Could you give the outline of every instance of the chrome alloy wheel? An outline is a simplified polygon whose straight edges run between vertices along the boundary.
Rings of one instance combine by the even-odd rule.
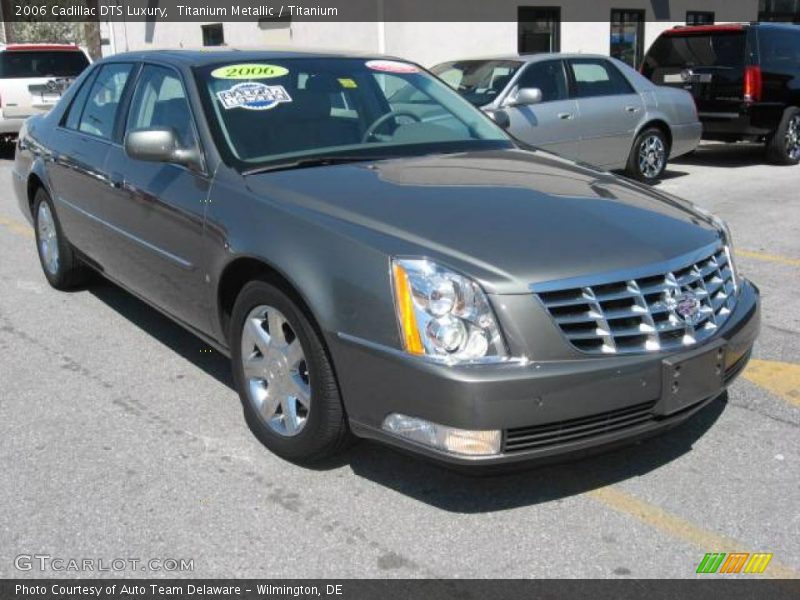
[[[282,313],[271,306],[261,305],[251,310],[244,322],[241,340],[241,357],[247,395],[254,409],[272,430],[282,436],[291,437],[301,432],[306,424],[311,404],[311,389],[307,363],[301,343],[294,330]]]
[[[39,203],[37,214],[38,248],[42,262],[45,268],[51,275],[55,275],[58,271],[59,267],[59,250],[57,232],[54,219],[48,203],[43,201]]]
[[[786,134],[786,152],[788,157],[792,160],[800,160],[800,114],[796,114],[789,122]]]
[[[662,140],[656,135],[650,135],[643,140],[639,147],[639,168],[641,173],[645,178],[650,179],[657,177],[664,167],[666,160],[666,147]]]

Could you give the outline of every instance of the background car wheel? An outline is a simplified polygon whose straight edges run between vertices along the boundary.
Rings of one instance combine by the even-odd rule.
[[[641,132],[637,137],[632,147],[626,170],[629,175],[637,180],[650,183],[656,181],[663,173],[667,164],[669,152],[669,146],[665,135],[660,129],[653,127]]]
[[[320,336],[296,302],[283,290],[265,281],[253,281],[244,286],[235,303],[231,322],[232,364],[236,385],[242,401],[247,422],[254,434],[274,453],[288,460],[300,463],[313,463],[335,455],[346,447],[352,440],[334,372]]]
[[[767,142],[767,157],[770,162],[781,165],[797,165],[800,161],[800,109],[792,107],[785,111],[781,122],[775,132]]]
[[[88,278],[88,269],[77,257],[73,248],[64,235],[49,196],[45,190],[40,188],[35,194],[33,215],[37,249],[41,265],[46,278],[52,287],[61,290],[71,289],[85,282]]]

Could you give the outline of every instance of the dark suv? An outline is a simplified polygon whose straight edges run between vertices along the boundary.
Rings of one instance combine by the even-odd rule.
[[[732,142],[739,140],[765,142],[769,160],[781,164],[797,164],[800,160],[800,26],[774,23],[753,23],[687,27],[676,27],[661,34],[647,53],[641,72],[656,84],[685,88],[694,95],[703,129],[703,139]]]

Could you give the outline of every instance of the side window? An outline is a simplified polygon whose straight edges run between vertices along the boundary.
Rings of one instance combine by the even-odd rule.
[[[88,98],[78,124],[78,130],[107,139],[111,138],[122,94],[133,64],[125,64],[115,63],[103,66],[94,81],[88,94]]]
[[[759,34],[759,44],[762,65],[769,71],[782,72],[791,72],[800,70],[800,31],[789,31],[775,30]]]
[[[576,93],[579,98],[630,94],[635,93],[631,85],[614,65],[607,61],[599,59],[574,59],[569,62],[576,86]]]
[[[568,98],[568,90],[563,66],[561,61],[550,60],[532,63],[527,66],[521,75],[517,83],[518,88],[539,88],[542,92],[542,101],[545,102],[563,100]]]
[[[85,105],[86,100],[89,94],[95,73],[89,75],[83,83],[81,87],[75,95],[69,108],[64,122],[64,126],[73,130],[78,129],[81,115]]]
[[[170,127],[175,131],[181,144],[185,148],[195,147],[196,141],[190,109],[182,82],[172,70],[147,64],[143,69],[137,83],[128,118],[127,131],[146,128]]]

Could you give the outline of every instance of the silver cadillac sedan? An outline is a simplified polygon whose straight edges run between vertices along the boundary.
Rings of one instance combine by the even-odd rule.
[[[490,114],[515,137],[532,145],[609,170],[625,170],[628,175],[644,182],[655,182],[664,172],[668,159],[693,151],[699,143],[702,130],[692,96],[683,90],[657,86],[617,59],[597,55],[538,54],[533,55],[463,60],[433,66],[432,71],[460,92],[472,103]]]
[[[594,451],[648,436],[679,424],[719,398],[747,362],[759,328],[759,292],[735,268],[731,236],[724,223],[690,203],[519,143],[443,82],[413,63],[384,57],[282,52],[175,51],[122,54],[100,61],[87,70],[49,113],[29,118],[18,139],[13,181],[20,208],[35,228],[37,250],[45,278],[59,291],[91,283],[90,273],[100,274],[147,302],[229,357],[248,426],[271,451],[290,460],[307,463],[331,456],[362,436],[457,465],[491,467]],[[424,111],[394,102],[398,94],[424,97]]]

